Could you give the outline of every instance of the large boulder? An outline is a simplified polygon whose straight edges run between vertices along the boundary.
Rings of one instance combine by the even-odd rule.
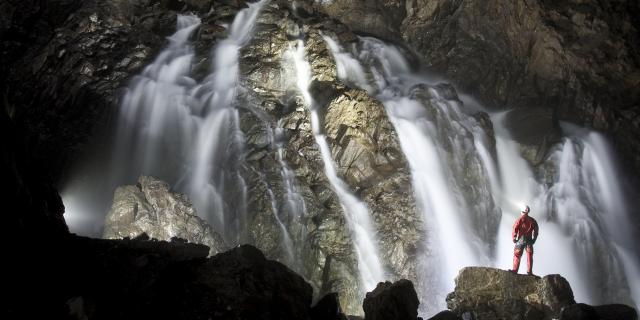
[[[418,307],[420,303],[415,290],[411,281],[402,279],[394,283],[389,282],[379,283],[373,291],[367,293],[363,303],[363,307],[365,315],[365,319],[370,320],[413,320],[418,319]]]
[[[464,313],[470,313],[475,320],[490,319],[521,319],[526,320],[558,318],[565,307],[575,304],[573,293],[569,284],[561,275],[548,275],[541,278],[536,276],[520,275],[499,269],[483,267],[466,267],[461,270],[455,281],[456,285],[454,291],[447,296],[447,307],[461,317]]]
[[[197,216],[196,212],[186,195],[170,192],[168,184],[153,177],[141,175],[136,186],[132,185],[118,187],[115,192],[113,203],[105,219],[105,225],[103,237],[108,239],[133,238],[146,234],[152,238],[160,240],[170,240],[174,237],[184,239],[192,243],[203,244],[210,248],[210,254],[213,255],[224,250],[226,246],[221,238],[206,221]]]

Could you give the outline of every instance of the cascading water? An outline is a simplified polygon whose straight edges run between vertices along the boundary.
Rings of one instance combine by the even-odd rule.
[[[413,74],[400,49],[373,38],[363,38],[348,51],[326,35],[325,40],[336,61],[338,77],[347,84],[364,89],[383,102],[410,167],[417,206],[423,216],[425,251],[419,254],[418,283],[423,314],[431,314],[444,308],[445,295],[453,289],[453,280],[460,267],[479,264],[510,268],[512,258],[511,225],[518,216],[520,202],[528,202],[540,225],[541,234],[536,246],[535,273],[559,273],[569,279],[578,301],[593,303],[618,302],[640,304],[640,263],[628,221],[628,208],[605,140],[598,134],[569,126],[564,126],[565,138],[542,165],[533,168],[523,158],[504,125],[505,113],[488,115],[460,102],[452,88],[432,82],[422,75]],[[201,81],[194,79],[194,50],[188,40],[201,21],[196,16],[178,16],[178,32],[169,38],[170,44],[142,74],[133,80],[123,100],[119,123],[117,145],[112,163],[110,187],[132,182],[141,173],[155,175],[189,195],[198,210],[230,244],[241,243],[246,232],[247,188],[242,173],[254,168],[246,168],[244,135],[239,128],[238,97],[244,88],[239,83],[239,51],[246,43],[265,0],[240,11],[228,29],[229,38],[219,41],[212,55],[212,73]],[[300,39],[289,52],[295,64],[297,85],[311,116],[312,130],[324,163],[325,173],[340,201],[352,236],[363,290],[370,290],[385,277],[368,208],[337,175],[330,148],[322,128],[321,106],[315,103],[309,91],[311,72],[303,43]],[[281,234],[287,261],[295,270],[301,254],[304,229],[291,228],[292,220],[300,221],[307,213],[304,199],[296,184],[295,172],[285,163],[283,123],[265,121],[282,183],[282,203],[276,189],[262,172],[255,172],[265,190]]]
[[[473,119],[462,113],[457,102],[443,99],[434,88],[424,92],[435,109],[426,108],[423,102],[416,98],[422,88],[416,85],[415,79],[409,77],[409,68],[401,53],[397,49],[372,38],[361,38],[362,51],[358,57],[366,64],[376,86],[368,86],[361,80],[367,78],[358,60],[346,57],[346,53],[329,37],[324,38],[334,54],[339,68],[348,71],[338,73],[350,77],[345,80],[367,89],[382,101],[395,128],[411,170],[415,195],[424,218],[428,251],[422,258],[420,272],[421,288],[428,288],[429,292],[423,295],[423,306],[434,311],[444,308],[445,295],[453,288],[449,282],[461,267],[490,262],[491,252],[487,240],[493,241],[497,220],[489,185],[485,176],[480,156],[475,153],[473,134],[468,128],[478,126]],[[481,200],[480,206],[473,206],[474,213],[490,217],[486,224],[474,223],[460,186],[467,182],[465,176],[471,169],[480,177],[475,196]],[[460,161],[466,158],[467,162]]]
[[[140,172],[155,175],[171,183],[174,187],[187,193],[200,215],[207,219],[229,243],[238,243],[243,229],[246,212],[246,187],[240,171],[243,161],[244,136],[239,127],[239,115],[236,106],[236,99],[239,89],[239,49],[248,41],[255,21],[265,0],[251,5],[238,13],[229,28],[229,36],[218,43],[212,54],[212,73],[199,83],[190,77],[193,66],[193,50],[187,41],[191,33],[199,25],[199,19],[192,16],[178,16],[178,30],[171,38],[171,45],[132,83],[123,101],[117,144],[114,173],[119,183],[132,179]],[[120,166],[126,162],[130,162],[129,166]]]
[[[282,126],[282,120],[279,120],[276,127],[273,131],[272,145],[275,145],[277,162],[280,166],[285,198],[283,209],[288,219],[300,219],[307,216],[307,210],[305,202],[295,180],[295,175],[284,160],[284,130]],[[293,243],[290,244],[291,250],[289,254],[291,258],[290,265],[295,268],[300,268],[301,261],[295,259],[296,255],[298,257],[302,256],[300,252],[296,252]],[[292,241],[286,226],[282,225],[285,241]],[[306,231],[303,225],[297,238],[302,239],[306,239]],[[298,246],[297,249],[302,249],[303,246]],[[281,222],[279,216],[277,221]]]
[[[325,173],[340,200],[350,230],[354,238],[354,245],[358,261],[358,267],[364,291],[370,291],[374,289],[377,283],[384,280],[384,271],[379,257],[375,235],[368,209],[365,204],[353,195],[343,181],[338,177],[328,143],[322,129],[318,107],[314,101],[309,91],[311,76],[310,66],[305,57],[305,48],[303,42],[299,40],[295,49],[291,49],[294,58],[298,87],[303,96],[305,104],[310,112],[312,129],[316,142],[320,149],[324,163]]]
[[[376,39],[362,38],[353,52],[347,52],[330,37],[324,36],[337,64],[338,76],[346,83],[365,89],[382,101],[397,132],[404,152],[411,168],[416,199],[424,216],[428,252],[419,259],[429,268],[422,268],[421,301],[427,303],[422,313],[431,314],[441,309],[444,297],[453,287],[453,278],[461,266],[480,264],[511,268],[513,245],[510,240],[511,226],[517,218],[521,202],[528,201],[539,223],[541,232],[536,248],[534,271],[539,274],[560,273],[571,282],[577,300],[589,303],[621,302],[634,303],[628,300],[630,296],[638,303],[637,281],[640,277],[637,258],[628,253],[634,251],[629,230],[622,232],[617,227],[629,225],[622,192],[604,140],[593,131],[581,136],[566,130],[568,137],[537,171],[543,171],[535,175],[502,124],[504,113],[492,115],[491,120],[495,129],[495,160],[492,154],[489,136],[482,126],[475,111],[463,105],[444,87],[431,83],[427,78],[411,73],[407,63],[399,50]],[[555,174],[554,178],[549,184],[549,176]]]

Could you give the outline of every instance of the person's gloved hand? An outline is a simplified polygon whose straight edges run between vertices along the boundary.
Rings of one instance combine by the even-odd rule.
[[[513,239],[513,243],[516,243],[518,239],[516,238],[518,237],[514,237]]]

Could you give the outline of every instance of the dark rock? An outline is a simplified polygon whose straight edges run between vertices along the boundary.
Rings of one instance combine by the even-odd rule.
[[[626,305],[618,304],[603,305],[597,306],[592,306],[582,303],[576,303],[578,304],[571,305],[564,308],[560,316],[560,320],[637,320],[638,318],[637,313],[635,309]]]
[[[561,313],[560,318],[562,320],[599,320],[599,316],[593,307],[582,303],[576,303],[578,304],[571,305],[564,308]]]
[[[502,318],[507,319],[515,318],[520,319],[539,319],[558,318],[563,308],[575,304],[573,293],[569,284],[565,279],[558,275],[548,275],[541,278],[533,276],[519,275],[506,271],[492,268],[480,267],[468,267],[462,269],[457,277],[455,290],[447,296],[447,307],[456,314],[460,316],[468,312],[477,320]]]
[[[175,266],[160,280],[154,288],[153,314],[163,317],[181,319],[196,319],[210,317],[216,319],[308,319],[311,305],[312,289],[304,280],[280,263],[267,260],[261,252],[254,247],[245,245],[217,255],[203,262],[196,261]]]
[[[460,320],[461,318],[450,310],[445,310],[443,311],[442,311],[427,320]]]
[[[127,79],[141,68],[165,42],[165,37],[174,29],[176,13],[170,11],[160,3],[153,4],[146,0],[124,1],[26,1],[15,7],[11,19],[11,26],[2,33],[2,48],[0,90],[12,118],[23,132],[28,143],[28,151],[35,160],[46,163],[47,173],[52,175],[55,182],[59,181],[74,159],[80,156],[93,136],[106,128],[107,120],[119,96],[116,91],[122,87]]]
[[[3,301],[2,315],[8,319],[30,319],[37,318],[66,319],[74,314],[78,316],[85,315],[91,319],[279,319],[310,319],[311,287],[300,277],[278,262],[268,260],[254,247],[242,246],[208,259],[209,249],[202,245],[161,241],[117,240],[92,239],[70,236],[66,240],[40,244],[38,249],[43,251],[37,258],[21,255],[15,256],[22,259],[20,269],[12,269],[12,277],[3,279],[4,288],[13,292]],[[37,259],[47,259],[46,265]]]
[[[411,281],[403,279],[393,283],[389,282],[379,283],[373,291],[367,293],[363,303],[363,307],[365,315],[365,319],[370,320],[376,320],[417,319],[419,302],[416,292]]]
[[[537,165],[543,162],[548,154],[550,148],[561,140],[561,131],[553,110],[549,108],[527,108],[523,109],[510,111],[506,116],[505,120],[505,124],[511,136],[519,145],[521,153],[533,166]]]
[[[637,310],[629,306],[621,304],[611,304],[607,305],[593,306],[600,319],[605,320],[612,320],[616,319],[623,320],[638,320],[638,315]]]
[[[337,293],[329,293],[323,297],[312,307],[311,312],[311,320],[345,320],[348,318],[341,312],[339,297]]]

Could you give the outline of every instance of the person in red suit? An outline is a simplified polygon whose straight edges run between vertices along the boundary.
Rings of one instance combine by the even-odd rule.
[[[527,274],[532,276],[533,258],[533,245],[537,240],[539,228],[536,220],[529,216],[530,209],[529,206],[525,206],[521,213],[521,217],[517,219],[513,226],[512,235],[513,241],[515,244],[514,252],[513,267],[510,271],[514,273],[518,273],[521,258],[524,250],[527,252]]]

